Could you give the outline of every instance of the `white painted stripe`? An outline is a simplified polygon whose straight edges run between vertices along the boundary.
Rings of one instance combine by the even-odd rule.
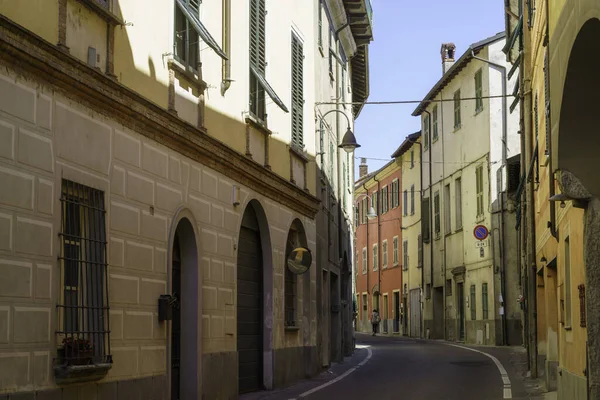
[[[450,343],[443,343],[443,344],[468,350],[482,354],[493,360],[497,367],[499,371],[504,385],[503,390],[503,399],[512,399],[511,383],[506,370],[501,363],[497,358],[489,354],[482,351],[463,346]]]
[[[359,368],[363,366],[369,361],[372,356],[372,352],[370,348],[366,347],[368,353],[364,360],[360,362],[357,366],[350,369],[343,374],[334,379],[323,384],[319,386],[309,390],[299,395],[298,398],[303,398],[323,389],[335,383],[340,381],[355,371]],[[288,399],[291,400],[298,400],[296,399]]]

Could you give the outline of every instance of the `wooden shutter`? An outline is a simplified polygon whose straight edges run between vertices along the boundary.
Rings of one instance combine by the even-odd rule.
[[[266,13],[265,4],[265,0],[250,0],[250,62],[264,75],[266,67],[265,44],[265,17]]]
[[[292,75],[291,79],[292,83],[292,117],[291,115],[292,122],[291,133],[292,131],[291,141],[292,145],[300,149],[303,149],[303,105],[304,101],[303,96],[303,46],[297,37],[292,33],[291,50],[291,55]]]
[[[430,198],[425,198],[422,202],[421,212],[422,230],[422,238],[424,242],[429,242],[430,238]]]

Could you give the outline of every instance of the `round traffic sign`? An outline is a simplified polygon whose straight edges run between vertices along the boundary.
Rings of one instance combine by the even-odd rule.
[[[489,232],[486,226],[482,225],[477,225],[474,229],[473,233],[475,238],[479,240],[484,240],[488,237],[489,233]]]

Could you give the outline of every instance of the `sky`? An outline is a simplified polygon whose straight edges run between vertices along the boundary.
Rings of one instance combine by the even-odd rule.
[[[456,46],[456,60],[462,55],[470,45],[504,30],[504,0],[434,0],[422,1],[400,0],[372,0],[373,12],[373,40],[369,46],[370,95],[367,101],[422,100],[442,75],[440,48],[442,43],[453,42]],[[358,143],[362,146],[355,151],[356,178],[361,157],[366,157],[370,172],[380,168],[391,159],[391,155],[408,135],[420,130],[420,118],[410,116],[418,104],[398,105],[367,105],[363,109],[356,122],[355,131]]]

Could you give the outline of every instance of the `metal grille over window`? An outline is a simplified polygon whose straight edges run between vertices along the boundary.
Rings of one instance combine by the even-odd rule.
[[[56,361],[59,366],[84,365],[113,363],[110,353],[109,305],[108,303],[105,210],[103,192],[63,179],[61,194],[61,230],[60,234],[61,250],[59,258],[61,265],[62,300],[58,305],[62,330],[57,330],[59,347],[58,356]]]

